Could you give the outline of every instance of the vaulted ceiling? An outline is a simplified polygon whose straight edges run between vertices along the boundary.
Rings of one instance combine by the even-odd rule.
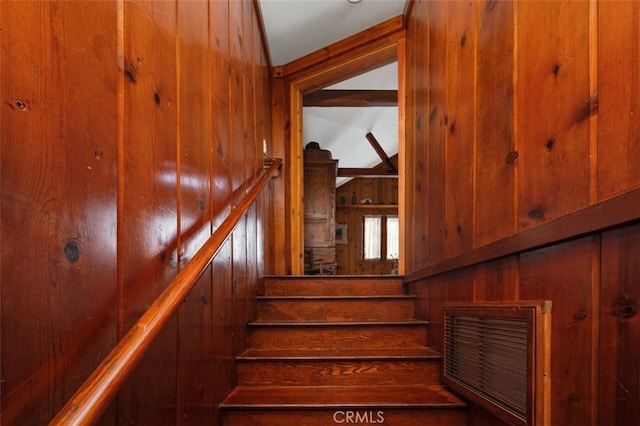
[[[259,0],[272,64],[283,65],[403,13],[406,0],[363,0],[353,3],[348,0]],[[370,139],[371,135],[389,157],[397,154],[398,118],[396,106],[310,106],[303,109],[303,139],[305,144],[311,141],[318,142],[322,148],[332,152],[333,158],[338,159],[340,168],[370,168],[382,162],[380,153],[375,150]],[[397,67],[394,63],[326,88],[333,90],[397,90]],[[343,184],[349,178],[339,178],[337,184]]]

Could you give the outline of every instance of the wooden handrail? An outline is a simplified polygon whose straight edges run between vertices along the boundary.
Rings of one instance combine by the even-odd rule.
[[[112,398],[151,344],[162,328],[184,299],[213,259],[247,210],[253,203],[282,163],[282,159],[273,159],[264,164],[269,167],[256,182],[240,203],[231,211],[229,215],[190,261],[118,343],[72,397],[51,421],[49,425],[85,425],[94,423],[106,408]]]

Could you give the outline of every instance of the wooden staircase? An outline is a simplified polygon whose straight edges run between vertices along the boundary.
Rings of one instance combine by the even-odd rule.
[[[427,323],[414,319],[414,298],[405,294],[401,280],[395,277],[298,277],[270,277],[266,279],[264,296],[259,296],[257,321],[249,325],[247,350],[238,357],[238,385],[220,405],[222,424],[248,426],[271,425],[276,426],[293,425],[378,424],[407,426],[418,425],[466,425],[466,408],[462,401],[442,387],[440,380],[440,355],[427,347]]]

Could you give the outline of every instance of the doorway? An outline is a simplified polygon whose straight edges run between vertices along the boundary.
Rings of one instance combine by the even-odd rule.
[[[379,41],[352,50],[350,55],[343,54],[331,60],[322,60],[285,80],[285,99],[289,104],[288,112],[290,124],[290,139],[286,156],[289,163],[287,169],[287,196],[288,230],[287,237],[290,273],[296,275],[304,274],[304,230],[303,183],[303,95],[311,93],[353,77],[394,62],[398,64],[398,155],[397,159],[398,169],[398,207],[399,229],[398,271],[401,275],[404,271],[404,252],[405,242],[403,236],[404,225],[406,218],[404,197],[406,193],[403,175],[404,163],[404,143],[405,139],[403,122],[404,112],[404,76],[405,64],[404,41],[402,37],[385,39],[383,43]]]
[[[398,272],[399,245],[398,212],[398,72],[397,61],[388,64],[309,94],[303,96],[304,179],[305,257],[331,266],[319,269],[305,260],[305,274],[325,273],[343,275],[390,275]],[[322,212],[332,208],[331,217],[330,241],[323,233],[318,232],[318,203],[323,206]],[[310,159],[317,153],[310,150],[309,145],[314,145],[314,149],[326,150],[330,158],[337,163],[337,172],[333,164]],[[331,188],[318,178],[319,166],[328,166],[329,179],[333,173]]]

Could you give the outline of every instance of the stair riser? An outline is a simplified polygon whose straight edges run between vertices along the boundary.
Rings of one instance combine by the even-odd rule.
[[[424,347],[427,343],[427,330],[425,326],[375,326],[335,327],[323,326],[319,327],[294,326],[290,327],[259,327],[250,329],[248,335],[249,347],[256,349],[332,349],[355,348]]]
[[[345,280],[341,281],[335,280],[312,280],[308,279],[304,280],[291,280],[283,281],[265,280],[265,296],[357,296],[380,295],[401,295],[406,294],[403,284],[399,280],[361,281]]]
[[[432,385],[440,383],[440,362],[432,360],[416,360],[412,361],[388,360],[373,361],[369,360],[327,360],[323,361],[245,361],[238,364],[238,379],[239,385],[276,385],[287,386],[291,385],[308,386],[409,385]]]
[[[294,299],[292,300],[261,300],[258,305],[258,321],[290,321],[294,320],[307,321],[331,321],[335,322],[346,321],[383,321],[406,320],[414,318],[414,299],[402,299],[398,300],[390,299],[375,300],[365,299],[330,299],[326,300]]]
[[[263,426],[286,425],[321,426],[347,424],[379,424],[387,426],[458,426],[466,424],[466,409],[460,409],[398,409],[386,409],[382,407],[335,407],[326,409],[310,410],[261,411],[259,410],[231,411],[223,413],[222,424],[226,426]]]

